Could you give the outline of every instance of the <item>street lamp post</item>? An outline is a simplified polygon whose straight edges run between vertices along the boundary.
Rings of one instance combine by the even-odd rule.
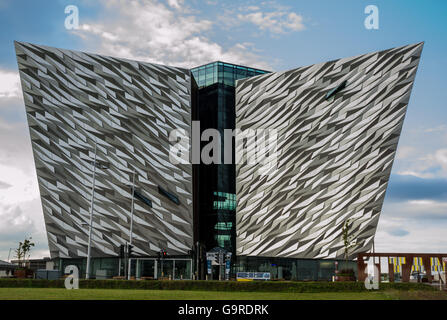
[[[91,204],[90,213],[89,232],[88,247],[87,258],[86,275],[86,279],[89,279],[90,275],[90,270],[91,250],[92,226],[94,199],[95,180],[96,166],[97,144],[95,140],[95,145],[94,158],[93,167],[92,188]]]
[[[133,219],[134,207],[134,203],[135,183],[135,170],[133,171],[132,186],[132,191],[131,210],[131,214],[130,231],[129,244],[132,245],[133,227]],[[128,272],[127,279],[130,280],[131,272],[131,258],[129,255],[128,260]]]

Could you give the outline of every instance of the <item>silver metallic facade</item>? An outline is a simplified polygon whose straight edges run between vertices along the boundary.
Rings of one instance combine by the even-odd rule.
[[[132,177],[135,169],[135,189],[146,201],[135,197],[133,239],[135,255],[155,255],[162,247],[170,254],[187,254],[193,243],[192,176],[192,166],[187,164],[173,165],[169,160],[169,132],[175,128],[180,128],[189,134],[191,129],[191,75],[189,70],[53,48],[16,42],[15,45],[39,185],[50,250],[52,258],[86,257],[87,252],[94,151],[97,144],[97,159],[101,167],[96,169],[96,183],[93,222],[92,257],[118,256],[119,246],[129,241],[130,217],[132,193]],[[171,199],[160,191],[159,187],[176,197]]]
[[[236,217],[237,255],[248,256],[303,258],[344,258],[342,230],[344,221],[351,220],[350,236],[357,242],[350,250],[352,258],[355,253],[370,250],[375,233],[401,130],[423,45],[419,43],[402,47],[265,75],[239,80],[236,89],[236,129],[278,129],[278,161],[276,171],[269,175],[260,175],[258,170],[260,166],[246,163],[237,166],[236,173],[237,210]],[[253,144],[247,144],[246,149],[252,148]]]

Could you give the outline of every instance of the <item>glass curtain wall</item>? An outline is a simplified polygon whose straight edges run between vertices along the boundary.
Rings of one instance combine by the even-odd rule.
[[[208,251],[216,247],[220,247],[232,253],[234,261],[236,243],[235,220],[236,201],[235,188],[236,183],[234,162],[235,156],[234,139],[232,139],[232,164],[224,164],[224,129],[235,130],[235,84],[236,80],[263,74],[267,71],[217,61],[191,69],[191,71],[198,87],[196,119],[200,121],[201,135],[205,129],[213,128],[220,132],[221,139],[221,164],[198,165],[197,173],[198,207],[199,235],[197,240],[205,246],[205,250]],[[210,142],[200,142],[202,148]]]
[[[235,277],[237,272],[269,272],[271,275],[271,279],[283,280],[314,281],[331,281],[332,277],[336,275],[336,270],[349,269],[353,269],[357,278],[357,263],[354,261],[348,261],[347,266],[345,260],[327,260],[305,259],[281,258],[256,257],[237,256],[237,262],[232,269],[231,276]]]
[[[212,63],[191,69],[191,70],[199,88],[199,89],[217,83],[223,84],[234,87],[235,85],[235,81],[243,78],[250,77],[262,74],[269,72],[267,71],[261,70],[217,61]]]

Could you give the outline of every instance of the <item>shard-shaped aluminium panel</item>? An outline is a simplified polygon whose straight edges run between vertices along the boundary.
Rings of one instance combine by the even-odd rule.
[[[269,174],[260,174],[260,165],[243,163],[237,166],[237,212],[236,219],[237,255],[303,258],[341,258],[345,255],[342,232],[344,223],[349,220],[349,234],[356,245],[349,250],[351,258],[357,252],[369,250],[372,245],[397,145],[422,49],[423,43],[396,48],[309,66],[283,72],[272,73],[238,81],[236,88],[236,128],[241,130],[248,129],[276,129],[278,133],[277,142],[277,168]],[[253,148],[253,144],[245,144],[246,149]]]
[[[87,253],[94,152],[96,143],[97,151],[96,182],[93,219],[92,256],[116,256],[119,252],[119,246],[129,241],[133,174],[134,170],[136,188],[133,235],[134,252],[138,255],[154,255],[163,247],[170,254],[186,254],[193,244],[192,181],[192,166],[185,164],[173,165],[169,160],[169,134],[172,129],[184,129],[189,135],[191,124],[191,76],[188,70],[85,53],[15,42],[15,45],[39,185],[50,250],[52,257],[85,257]]]

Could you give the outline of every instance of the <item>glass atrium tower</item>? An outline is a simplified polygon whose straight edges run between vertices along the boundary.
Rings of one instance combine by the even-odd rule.
[[[235,167],[234,163],[235,157],[233,148],[232,164],[223,164],[224,145],[221,143],[222,164],[199,164],[197,171],[198,210],[199,240],[208,251],[216,247],[221,247],[235,255],[235,216],[236,212]],[[200,120],[201,135],[204,130],[211,128],[217,129],[224,138],[224,129],[235,130],[235,86],[236,80],[247,78],[266,73],[266,71],[217,61],[191,69],[192,74],[198,86],[197,111],[193,120]],[[203,146],[207,142],[201,142]]]

